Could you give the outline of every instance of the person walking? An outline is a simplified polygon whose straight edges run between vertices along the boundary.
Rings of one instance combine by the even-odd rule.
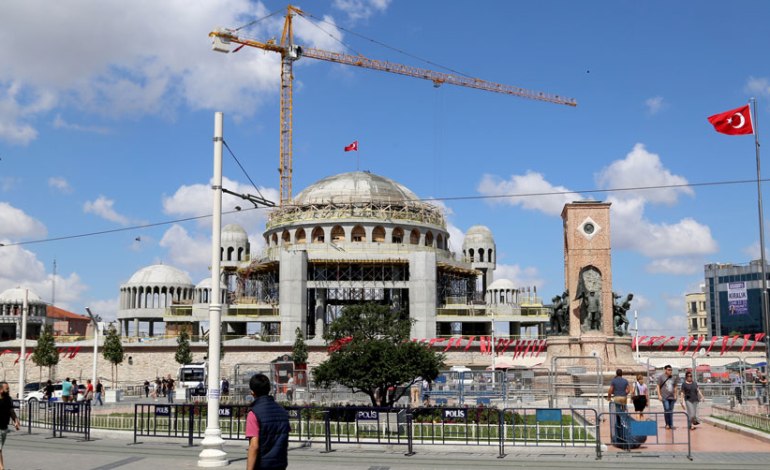
[[[70,402],[72,389],[72,384],[69,377],[66,377],[64,381],[62,383],[62,394],[61,396],[62,402]]]
[[[70,402],[77,402],[78,400],[79,389],[78,387],[77,380],[73,379],[71,383],[71,387]]]
[[[616,371],[616,375],[611,382],[607,394],[607,401],[614,402],[616,410],[625,412],[627,409],[627,404],[628,396],[632,389],[627,379],[624,378],[622,369],[618,368]]]
[[[144,386],[145,396],[147,398],[149,398],[150,386],[150,382],[147,380],[145,380],[143,386]]]
[[[678,377],[673,376],[673,370],[671,365],[666,365],[664,368],[664,373],[657,377],[657,390],[658,396],[664,407],[665,429],[674,429],[673,422],[673,409],[677,399]]]
[[[270,396],[271,384],[269,378],[263,374],[256,374],[250,378],[249,387],[254,400],[251,409],[247,415],[245,434],[249,442],[246,470],[260,470],[264,469],[277,470],[285,470],[288,465],[288,443],[290,428],[288,414],[283,408],[275,402],[274,397]]]
[[[88,401],[89,402],[93,400],[94,396],[94,387],[91,379],[87,379],[86,391],[84,397],[84,401]]]
[[[54,387],[52,382],[49,378],[45,386],[44,395],[44,399],[48,402],[49,402],[53,401]]]
[[[692,372],[686,372],[685,376],[685,380],[681,387],[681,401],[683,409],[687,412],[690,429],[695,430],[695,426],[699,424],[697,413],[698,405],[704,398],[696,382],[694,382]]]
[[[4,470],[3,451],[7,436],[9,423],[12,421],[14,426],[17,431],[20,429],[20,423],[18,418],[13,409],[13,401],[10,396],[10,392],[9,385],[5,380],[0,383],[0,470]]]
[[[95,399],[96,403],[100,406],[103,406],[103,398],[102,400],[104,389],[103,385],[99,379],[97,379],[97,381],[95,389]]]
[[[766,403],[767,395],[767,389],[768,383],[767,376],[762,374],[761,372],[758,372],[755,379],[755,383],[757,396],[757,402],[759,406],[761,406]]]
[[[648,388],[644,381],[644,376],[641,374],[637,374],[634,386],[634,392],[632,400],[634,405],[634,409],[638,414],[640,420],[644,419],[643,411],[647,407],[649,400]]]
[[[175,387],[175,383],[171,376],[171,374],[168,374],[166,386],[166,395],[169,403],[173,404],[174,402]]]

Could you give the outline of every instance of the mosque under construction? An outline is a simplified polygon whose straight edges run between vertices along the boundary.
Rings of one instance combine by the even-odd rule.
[[[329,176],[307,187],[290,202],[271,211],[263,235],[266,245],[260,253],[252,253],[247,232],[237,224],[224,226],[221,237],[222,289],[221,293],[223,332],[229,337],[248,336],[267,342],[293,342],[298,327],[310,339],[322,334],[324,329],[346,305],[376,301],[400,309],[413,320],[412,336],[418,338],[489,335],[494,323],[507,323],[510,336],[544,334],[550,312],[533,289],[522,288],[505,279],[494,280],[497,256],[494,238],[487,226],[475,225],[466,232],[461,253],[451,252],[446,221],[440,207],[421,200],[409,189],[386,177],[359,171]],[[208,305],[211,292],[210,278],[195,285],[186,273],[169,265],[153,265],[140,269],[120,288],[119,323],[123,336],[156,336],[161,329],[172,335],[184,327],[196,333],[208,318]]]

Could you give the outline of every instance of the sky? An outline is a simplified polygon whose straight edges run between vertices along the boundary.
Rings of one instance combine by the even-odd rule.
[[[463,234],[473,225],[487,225],[494,233],[498,254],[497,278],[507,278],[548,298],[564,290],[562,212],[563,203],[589,198],[611,202],[613,291],[634,294],[641,335],[686,333],[684,293],[699,291],[706,262],[748,263],[760,254],[754,137],[718,135],[705,118],[757,99],[757,128],[761,142],[770,118],[770,64],[768,60],[770,1],[648,1],[644,2],[331,0],[297,2],[308,15],[294,20],[297,44],[473,77],[577,99],[577,108],[427,81],[305,58],[294,63],[294,193],[328,175],[363,169],[392,178],[424,198],[437,198],[447,217],[453,250],[460,252]],[[0,2],[0,248],[0,290],[26,286],[50,303],[56,259],[55,304],[80,314],[87,306],[106,319],[115,318],[119,289],[139,268],[161,262],[187,271],[195,283],[209,276],[211,219],[172,221],[210,214],[214,111],[225,113],[224,139],[246,172],[226,153],[224,163],[225,188],[241,193],[256,193],[249,177],[268,199],[278,200],[280,59],[277,54],[248,47],[230,55],[211,51],[209,30],[247,26],[238,34],[263,41],[280,36],[286,4],[278,1],[51,1]],[[253,253],[261,248],[266,210],[226,213],[224,223],[241,223],[250,235]],[[230,212],[243,201],[225,196],[223,210]],[[358,154],[342,152],[354,139],[360,143]]]

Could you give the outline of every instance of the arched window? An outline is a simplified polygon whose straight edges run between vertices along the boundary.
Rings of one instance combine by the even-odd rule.
[[[431,231],[429,231],[426,233],[425,240],[425,246],[433,246],[433,235]]]
[[[315,227],[311,233],[311,237],[312,243],[324,243],[325,241],[324,231],[322,227]]]
[[[243,247],[239,247],[237,253],[237,260],[239,261],[243,261],[244,259],[243,254],[244,256],[244,249]]]
[[[345,241],[345,237],[344,230],[341,226],[337,225],[332,228],[331,235],[332,242],[339,243],[339,242],[343,242]]]
[[[354,242],[365,242],[366,240],[366,236],[365,229],[360,225],[358,225],[353,228],[351,235],[351,241]]]
[[[382,226],[378,226],[373,229],[372,236],[372,241],[376,243],[381,243],[385,242],[385,230]]]
[[[232,260],[232,256],[234,252],[234,246],[233,248],[232,246],[227,248],[227,261],[231,261]]]
[[[306,243],[306,234],[304,229],[301,228],[296,230],[295,235],[295,243],[300,244],[302,244]]]
[[[494,262],[493,255],[493,251],[494,250],[490,249],[488,251],[488,260],[490,263]]]
[[[484,262],[484,256],[485,252],[483,248],[480,248],[479,251],[479,260],[480,262]]]
[[[442,235],[443,234],[438,234],[436,238],[437,248],[440,249],[445,249],[444,243],[444,239]]]
[[[402,228],[398,227],[395,227],[392,233],[392,243],[399,243],[397,244],[403,243],[404,237],[404,232]]]
[[[474,262],[475,260],[474,256],[475,254],[474,248],[473,250],[472,248],[468,250],[468,254],[469,260],[470,262]]]
[[[419,244],[420,234],[419,230],[415,229],[413,229],[410,234],[410,244],[416,245]]]
[[[271,242],[272,246],[277,246],[278,244],[278,238],[276,233],[273,233],[271,237]]]
[[[290,234],[288,230],[284,230],[282,233],[282,243],[285,244],[290,244]]]

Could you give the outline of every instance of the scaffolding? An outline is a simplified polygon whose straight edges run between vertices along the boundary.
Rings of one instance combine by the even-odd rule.
[[[446,224],[443,214],[439,208],[430,204],[417,201],[403,201],[396,203],[370,202],[341,202],[337,200],[333,202],[320,204],[286,205],[276,209],[270,213],[267,224],[267,231],[279,226],[310,220],[350,219],[357,218],[414,222],[434,225],[446,230]]]

